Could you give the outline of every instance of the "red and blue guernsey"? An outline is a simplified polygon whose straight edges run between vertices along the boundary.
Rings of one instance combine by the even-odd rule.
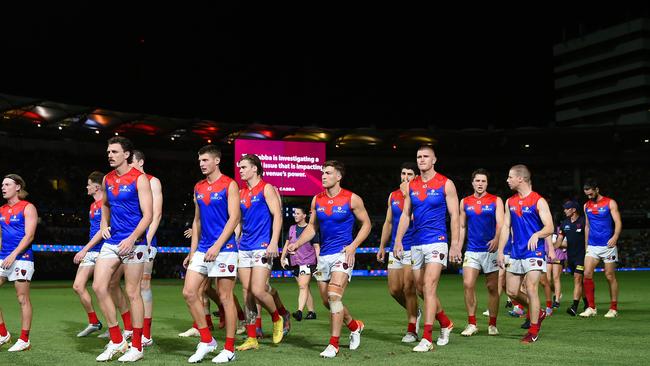
[[[154,235],[150,244],[152,247],[156,247],[157,245],[157,237]],[[144,173],[149,181],[150,181],[155,177],[149,174]],[[148,232],[148,228],[147,231],[145,233],[146,236]]]
[[[467,220],[467,251],[476,252],[487,252],[488,248],[488,242],[494,238],[496,231],[496,222],[497,196],[487,193],[482,197],[478,198],[474,195],[463,198],[464,210]]]
[[[21,200],[12,206],[6,204],[0,207],[0,225],[2,236],[2,246],[0,252],[0,260],[4,260],[8,256],[16,249],[25,235],[25,218],[24,211],[26,206],[30,204],[28,201]],[[25,251],[19,254],[16,258],[16,260],[33,261],[33,252],[30,244]]]
[[[542,198],[537,192],[532,192],[524,198],[516,194],[509,198],[508,202],[511,218],[511,224],[513,235],[513,241],[511,255],[511,259],[543,258],[546,256],[544,239],[539,239],[536,249],[532,251],[528,249],[528,242],[532,235],[542,229],[543,225],[538,209],[537,203]]]
[[[205,179],[197,183],[194,188],[194,195],[199,208],[201,224],[201,232],[197,252],[205,253],[217,240],[223,231],[229,218],[228,207],[228,189],[233,179],[221,174],[220,178],[211,183]],[[223,245],[220,252],[237,252],[237,247],[234,232],[231,236]]]
[[[94,236],[100,229],[101,223],[101,218],[103,200],[99,200],[94,202],[90,205],[89,216],[90,225],[89,240],[91,240]],[[90,252],[100,252],[103,245],[104,241],[103,238],[100,242],[90,249]]]
[[[351,200],[353,193],[342,188],[341,191],[334,197],[329,197],[325,191],[315,196],[315,207],[321,235],[321,243],[320,256],[330,255],[342,252],[344,248],[353,242],[353,232],[355,221],[355,217],[352,211],[351,204]]]
[[[240,251],[249,251],[266,249],[270,243],[272,231],[272,216],[264,195],[264,190],[267,183],[261,179],[255,187],[249,188],[247,185],[240,189],[240,203],[242,215],[242,236],[239,245]]]
[[[590,200],[585,205],[585,212],[589,222],[589,230],[588,245],[593,246],[606,246],[608,241],[613,235],[614,231],[614,227],[610,209],[610,198],[602,196],[602,198],[596,202]]]
[[[409,184],[409,192],[412,204],[414,233],[414,246],[444,242],[447,243],[446,216],[447,209],[446,198],[445,185],[448,179],[443,175],[436,173],[433,178],[426,182],[423,181],[421,176],[414,178]]]
[[[106,244],[116,245],[133,233],[138,224],[143,217],[141,212],[137,188],[137,180],[143,173],[132,167],[128,172],[120,176],[113,170],[105,176],[106,198],[110,207],[110,216],[111,237],[105,240]],[[139,241],[143,238],[140,238],[136,241],[136,245],[143,245]]]
[[[399,189],[392,192],[390,196],[390,204],[392,215],[392,225],[390,247],[386,249],[390,251],[394,243],[400,219],[403,212],[404,202],[404,196],[401,190]],[[409,226],[403,238],[402,242],[404,251],[408,251],[410,250],[414,240],[413,231],[414,233],[412,220],[409,220]]]

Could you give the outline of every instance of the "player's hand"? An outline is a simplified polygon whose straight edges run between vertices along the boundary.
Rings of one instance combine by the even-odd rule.
[[[12,253],[6,257],[5,258],[2,262],[2,264],[1,268],[5,270],[10,269],[13,264],[14,263],[16,258],[15,254]]]
[[[528,250],[535,251],[537,248],[539,242],[539,238],[537,233],[533,233],[528,242]]]
[[[505,257],[503,253],[501,252],[499,252],[497,256],[497,264],[501,269],[505,269]]]
[[[78,264],[82,262],[84,258],[87,253],[87,251],[83,250],[81,250],[74,256],[73,261],[76,264]]]
[[[277,257],[278,257],[278,244],[276,243],[274,244],[269,244],[267,247],[266,252],[265,254],[268,259],[272,260]]]
[[[127,237],[120,242],[118,246],[118,255],[121,256],[125,256],[129,255],[134,252],[135,239],[133,239],[129,237]]]
[[[185,269],[187,269],[191,260],[191,255],[188,254],[184,259],[182,264]]]
[[[400,242],[398,242],[396,241],[393,246],[393,256],[399,260],[401,260],[403,255],[403,244]]]
[[[109,227],[103,228],[101,230],[101,234],[103,239],[109,239],[111,236],[111,232],[110,234],[111,229],[110,225]]]
[[[385,251],[384,247],[380,247],[377,253],[376,257],[378,262],[382,263],[384,262],[385,254],[386,254]]]
[[[192,236],[192,228],[188,228],[190,229],[185,230],[183,234],[185,238],[191,238]]]
[[[457,246],[453,245],[450,248],[449,257],[450,261],[457,264],[462,262],[462,254],[460,250],[455,247]]]
[[[488,252],[493,253],[497,251],[498,247],[498,243],[494,238],[487,243],[488,245]]]
[[[204,261],[207,262],[211,262],[215,261],[218,255],[220,250],[218,249],[217,249],[216,245],[213,245],[207,250],[204,257]]]
[[[609,248],[613,248],[617,246],[617,239],[613,237],[607,241],[607,245]]]
[[[289,262],[285,255],[282,258],[281,256],[280,263],[282,268],[285,269],[289,266]]]
[[[295,243],[290,243],[287,247],[287,251],[291,254],[295,254],[295,252],[298,248],[296,247]]]
[[[353,267],[355,262],[355,255],[356,250],[350,245],[349,245],[344,248],[344,250],[346,258],[346,262],[348,266]]]
[[[555,261],[557,257],[554,250],[553,250],[548,253],[548,257],[549,261],[553,262]]]

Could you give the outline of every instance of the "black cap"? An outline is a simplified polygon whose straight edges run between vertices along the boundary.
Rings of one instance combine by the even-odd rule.
[[[572,208],[577,209],[578,207],[578,206],[577,202],[571,200],[564,203],[563,206],[564,209],[568,209]]]

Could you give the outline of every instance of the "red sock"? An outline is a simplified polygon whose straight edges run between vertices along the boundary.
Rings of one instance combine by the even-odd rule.
[[[280,318],[280,316],[278,311],[276,308],[276,312],[275,310],[271,315],[272,315],[272,321],[275,322],[279,320]],[[260,318],[260,322],[261,324],[261,320]]]
[[[142,343],[143,328],[133,328],[133,334],[131,339],[132,343],[132,347],[137,349],[142,352]]]
[[[145,338],[151,339],[151,330],[152,318],[144,318],[143,334]]]
[[[24,341],[24,342],[28,342],[29,340],[29,330],[22,329],[20,339]]]
[[[215,328],[214,327],[211,316],[210,314],[206,314],[205,317],[207,323],[207,327],[211,330]]]
[[[4,337],[5,336],[6,336],[8,332],[7,331],[5,324],[6,323],[0,323],[0,336]]]
[[[529,329],[529,333],[533,335],[534,336],[538,335],[539,329],[539,325],[537,324],[531,324]]]
[[[474,325],[476,325],[476,316],[474,315],[470,316],[468,316],[468,323]]]
[[[204,343],[210,343],[212,340],[212,336],[210,331],[208,327],[203,328],[199,329],[201,339],[200,341]]]
[[[92,311],[94,312],[90,312],[86,315],[88,315],[89,324],[98,324],[99,322],[98,318],[97,317],[96,312]]]
[[[114,344],[119,344],[123,341],[122,333],[118,325],[111,327],[109,327],[109,332],[111,340]]]
[[[341,337],[335,336],[331,336],[329,343],[329,344],[334,346],[337,349],[339,349],[339,338]]]
[[[261,329],[262,327],[262,321],[261,317],[257,317],[256,320],[255,325],[256,327]]]
[[[247,334],[249,338],[255,338],[257,337],[256,330],[256,325],[249,324],[246,326],[247,330]]]
[[[611,301],[610,308],[612,310],[617,310],[617,301]]]
[[[359,327],[359,325],[357,321],[353,319],[347,325],[348,329],[352,332],[357,330]]]
[[[245,316],[244,313],[240,307],[237,307],[237,316],[239,321],[241,321],[245,320]]]
[[[446,315],[444,311],[444,309],[436,314],[435,318],[439,323],[442,329],[443,328],[447,328],[451,325],[451,321],[450,320]]]
[[[132,323],[131,320],[131,316],[130,311],[126,311],[125,313],[121,314],[124,326],[124,329],[128,331],[132,331],[133,329]]]
[[[425,324],[424,327],[423,338],[428,340],[428,341],[432,342],[432,324]]]
[[[547,299],[546,303],[546,307],[548,308],[552,307],[552,301],[548,301]]]
[[[196,322],[193,322],[192,327],[196,329],[198,329],[198,326]]]
[[[497,320],[497,318],[495,317],[490,316],[489,319],[489,325],[492,326],[496,326]]]
[[[278,308],[279,315],[280,314],[281,316],[285,316],[289,313],[288,312],[284,306],[283,305]]]
[[[226,337],[225,346],[224,344],[224,349],[228,350],[234,353],[235,349],[234,348],[235,339],[234,338]]]
[[[416,329],[416,327],[415,323],[408,323],[407,332],[414,333],[415,333]]]
[[[595,286],[592,278],[584,278],[583,284],[584,286],[584,293],[591,308],[596,309],[594,292],[595,290]]]

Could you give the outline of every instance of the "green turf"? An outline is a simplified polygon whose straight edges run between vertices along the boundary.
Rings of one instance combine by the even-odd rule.
[[[479,335],[467,339],[459,335],[466,322],[460,275],[443,276],[439,290],[445,310],[456,325],[449,345],[427,354],[416,354],[410,351],[414,344],[400,344],[405,328],[404,313],[388,294],[384,278],[354,278],[344,298],[353,315],[367,323],[358,351],[347,350],[348,331],[344,329],[339,356],[332,360],[323,360],[318,357],[329,341],[329,328],[326,310],[317,304],[318,321],[293,322],[292,332],[280,346],[273,346],[268,338],[261,341],[261,348],[256,351],[238,352],[235,365],[283,365],[342,364],[371,365],[422,364],[431,365],[444,364],[471,365],[502,364],[573,364],[577,365],[610,364],[643,365],[650,359],[647,313],[650,296],[647,290],[650,272],[627,272],[618,274],[621,291],[619,302],[620,316],[615,319],[602,318],[609,298],[603,273],[596,275],[596,297],[599,307],[599,317],[588,319],[571,318],[565,312],[571,293],[571,276],[563,276],[564,298],[560,311],[544,322],[539,341],[531,345],[520,345],[519,340],[523,333],[519,326],[522,320],[504,316],[499,316],[500,337],[486,336],[487,319],[478,315]],[[5,344],[0,351],[0,365],[61,365],[96,364],[94,358],[102,351],[105,341],[92,336],[80,339],[74,335],[85,326],[86,317],[68,282],[35,282],[32,291],[34,318],[31,334],[33,350],[10,355]],[[140,364],[162,365],[183,364],[193,352],[197,339],[180,339],[176,334],[190,327],[191,321],[181,295],[181,280],[154,280],[154,297],[156,304],[153,328],[154,346],[146,350],[145,359]],[[18,306],[11,283],[0,289],[1,304],[8,330],[16,337],[19,333]],[[298,289],[292,279],[273,281],[290,309],[295,308]],[[485,310],[485,290],[479,291],[479,311]],[[222,348],[224,336],[221,330],[213,333]],[[269,317],[264,315],[264,329],[269,334],[271,325]]]

